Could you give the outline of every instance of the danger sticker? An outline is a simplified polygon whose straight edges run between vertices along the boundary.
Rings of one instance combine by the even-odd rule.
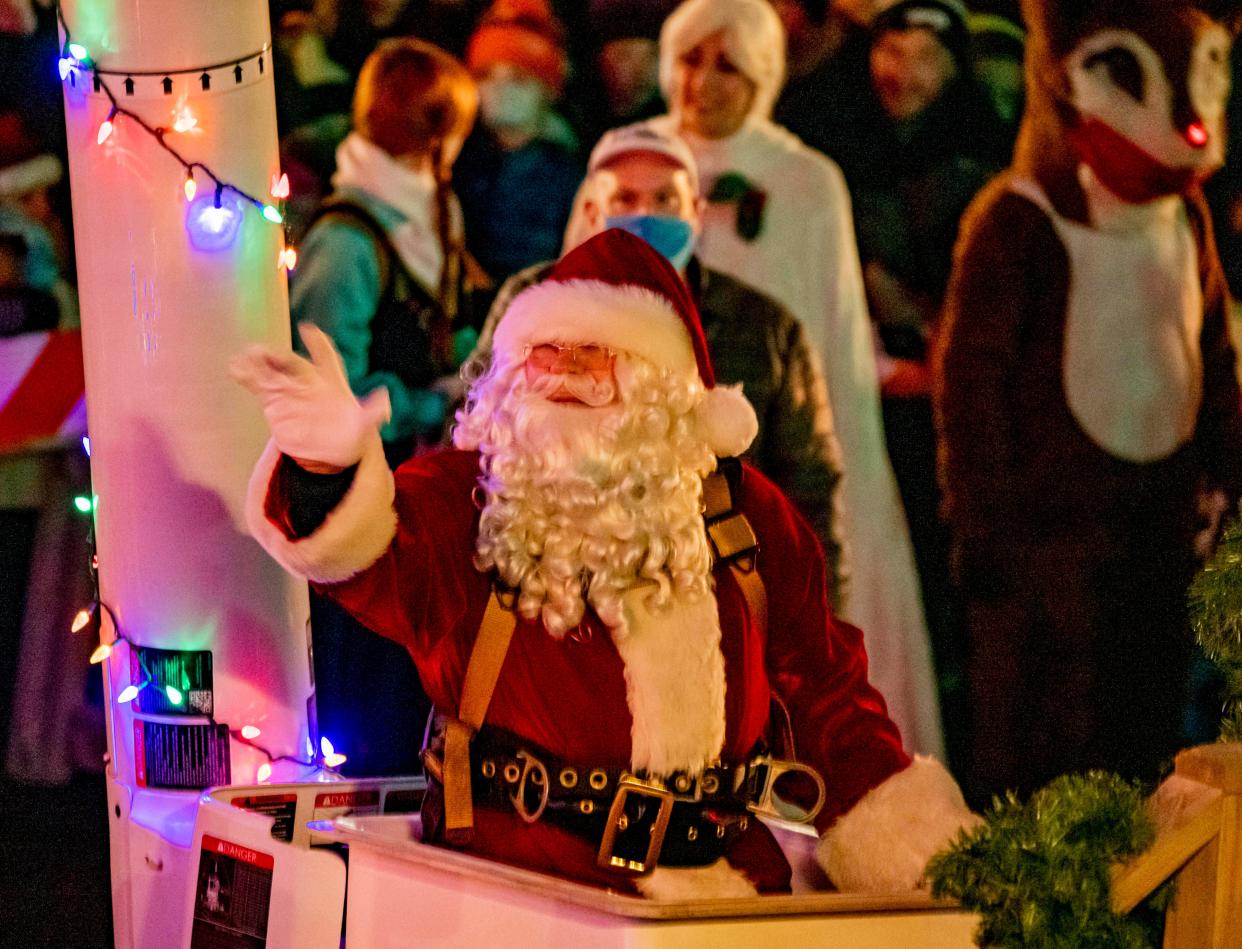
[[[297,795],[292,793],[237,797],[230,802],[236,807],[253,811],[273,818],[272,838],[291,843],[294,835]]]
[[[321,793],[316,795],[312,820],[320,820],[349,815],[360,815],[379,814],[379,788]]]
[[[243,845],[204,834],[201,845],[191,937],[190,949],[261,949],[265,947],[271,900],[274,859],[272,855]]]

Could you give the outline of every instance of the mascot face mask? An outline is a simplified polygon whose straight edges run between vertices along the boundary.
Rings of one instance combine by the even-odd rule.
[[[1171,6],[1167,16],[1150,17],[1129,30],[1115,24],[1086,34],[1065,59],[1070,101],[1079,118],[1067,131],[1070,147],[1110,190],[1129,203],[1143,203],[1165,195],[1184,192],[1221,166],[1224,153],[1224,110],[1229,91],[1230,33],[1206,16],[1183,7],[1178,12]]]

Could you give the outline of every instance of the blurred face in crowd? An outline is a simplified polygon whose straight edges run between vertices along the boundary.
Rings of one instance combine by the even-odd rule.
[[[947,84],[956,74],[956,66],[951,54],[929,30],[917,28],[908,30],[890,30],[879,36],[873,43],[870,56],[870,64],[873,87],[886,113],[896,121],[908,120],[918,116],[939,97]]]
[[[695,233],[699,232],[701,203],[693,190],[686,170],[666,157],[648,152],[635,152],[621,155],[593,174],[594,197],[585,202],[583,210],[594,233],[603,231],[607,217],[642,215],[677,217],[690,223]]]
[[[749,113],[756,94],[756,84],[741,72],[727,52],[723,30],[710,35],[681,56],[676,69],[672,104],[680,119],[682,130],[710,139],[727,138],[739,130]]]
[[[658,87],[658,43],[651,39],[634,37],[614,40],[603,45],[597,57],[600,73],[613,115],[624,117],[633,114],[654,95]]]
[[[499,133],[525,133],[532,134],[538,130],[551,103],[551,91],[543,80],[517,66],[506,63],[500,63],[491,66],[476,78],[479,90],[479,107],[481,120],[493,131]]]

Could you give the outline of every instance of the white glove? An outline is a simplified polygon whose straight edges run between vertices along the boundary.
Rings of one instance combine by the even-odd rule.
[[[293,352],[281,353],[261,346],[251,346],[231,362],[230,374],[260,400],[275,445],[284,453],[311,470],[344,470],[360,461],[368,438],[392,416],[387,389],[379,388],[360,401],[352,394],[341,359],[328,336],[313,324],[301,323],[298,331],[311,357],[309,361]]]

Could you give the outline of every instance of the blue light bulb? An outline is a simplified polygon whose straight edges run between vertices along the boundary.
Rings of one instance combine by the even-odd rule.
[[[211,252],[225,249],[233,244],[239,231],[243,216],[243,209],[237,201],[226,195],[219,198],[218,203],[215,195],[205,194],[187,204],[185,220],[191,243],[198,250]]]

